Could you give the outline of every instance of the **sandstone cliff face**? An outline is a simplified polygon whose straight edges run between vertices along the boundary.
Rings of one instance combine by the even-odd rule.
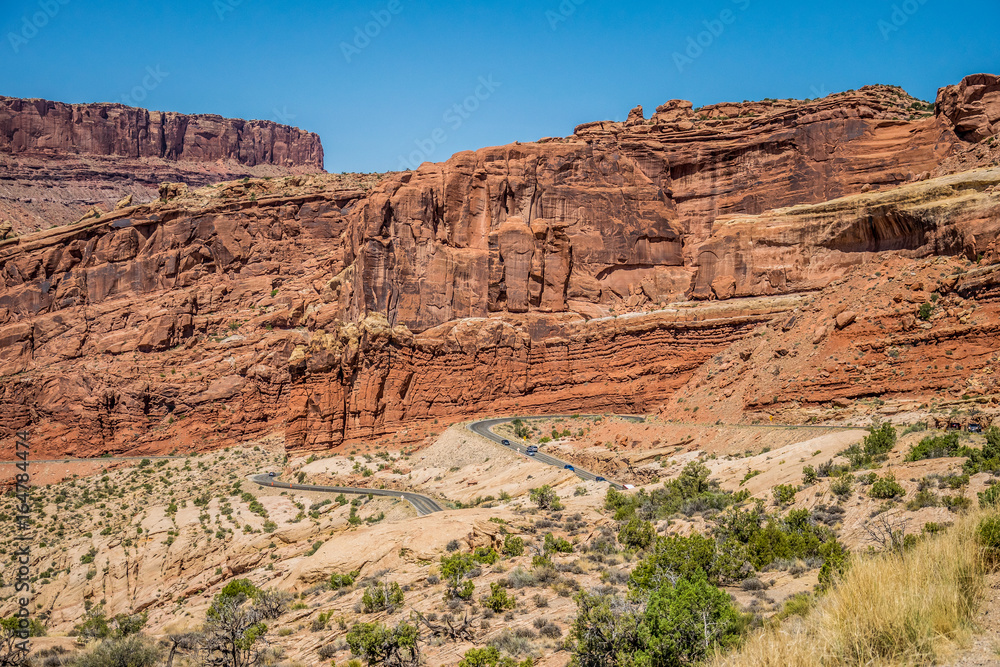
[[[247,121],[211,115],[189,115],[153,111],[116,104],[68,104],[37,99],[27,100],[0,96],[0,152],[15,154],[48,151],[58,154],[80,154],[134,158],[160,158],[177,161],[205,162],[229,158],[247,167],[265,164],[287,167],[304,167],[321,172],[323,165],[323,151],[318,135],[268,121]]]
[[[176,181],[195,187],[246,176],[275,176],[323,170],[323,149],[318,135],[268,121],[247,121],[211,115],[189,115],[151,111],[115,104],[66,104],[57,102],[0,97],[0,218],[11,220],[17,233],[76,221],[95,204],[107,211],[120,199],[131,194],[138,201],[153,200],[159,182]]]
[[[328,175],[232,183],[191,193],[167,191],[163,200],[0,244],[0,389],[5,433],[28,424],[41,425],[52,454],[203,447],[284,427],[292,448],[321,448],[408,428],[412,439],[423,425],[500,411],[649,410],[668,398],[704,362],[757,327],[799,306],[802,292],[823,288],[880,253],[891,251],[912,259],[936,255],[996,256],[998,169],[929,179],[937,167],[958,155],[979,161],[944,111],[936,116],[897,88],[873,87],[812,102],[781,101],[691,109],[690,103],[668,102],[647,121],[638,109],[625,122],[582,125],[572,137],[461,153],[447,162],[408,173],[348,182]],[[968,85],[940,94],[964,109],[979,94]]]
[[[417,171],[389,179],[357,208],[355,225],[356,271],[340,287],[352,290],[361,310],[385,313],[390,321],[421,331],[460,317],[484,317],[494,312],[580,312],[591,316],[692,297],[702,299],[732,296],[738,276],[713,239],[720,221],[736,214],[758,214],[770,209],[893,187],[925,177],[965,142],[955,135],[949,116],[932,116],[923,105],[896,88],[877,86],[808,103],[793,101],[719,105],[694,112],[688,103],[667,103],[647,122],[636,109],[625,124],[605,122],[580,126],[571,138],[485,149],[459,154],[442,164],[425,164]],[[839,256],[818,279],[827,281],[866,252],[907,247],[914,243],[904,227],[881,227],[875,244],[842,242]],[[777,294],[799,289],[778,275],[741,285],[743,295]],[[967,92],[955,91],[958,99],[969,99]],[[820,239],[802,238],[804,244],[820,243]]]

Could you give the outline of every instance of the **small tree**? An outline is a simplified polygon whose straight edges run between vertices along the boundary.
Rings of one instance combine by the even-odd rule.
[[[514,609],[516,605],[516,601],[514,597],[507,594],[504,588],[499,583],[494,582],[490,584],[490,595],[481,597],[481,603],[484,608],[488,608],[498,613],[508,610]]]
[[[781,506],[794,502],[795,496],[798,490],[798,488],[791,485],[781,484],[782,485],[777,485],[772,488],[772,494],[776,505]]]
[[[394,582],[377,582],[368,586],[365,591],[362,598],[362,604],[366,613],[373,613],[386,610],[392,611],[402,605],[404,597],[401,589],[398,583]]]
[[[470,554],[457,553],[450,556],[441,556],[441,574],[446,584],[445,599],[458,598],[467,600],[471,598],[474,591],[474,583],[465,577],[476,567],[473,558]]]
[[[266,634],[269,629],[265,621],[279,618],[286,608],[289,596],[280,592],[259,590],[247,579],[238,579],[227,584],[220,593],[216,595],[206,615],[208,619],[205,626],[204,648],[206,653],[205,664],[214,667],[249,667],[260,663],[267,645]]]
[[[640,519],[637,517],[632,517],[620,530],[618,536],[619,543],[626,547],[643,550],[649,547],[652,543],[655,537],[655,531],[651,522]]]
[[[153,667],[160,664],[161,649],[141,634],[134,634],[129,636],[106,640],[93,650],[77,658],[73,663],[74,667]]]
[[[558,494],[550,485],[543,485],[542,487],[529,490],[529,499],[533,502],[541,509],[556,510],[562,509]]]
[[[352,652],[361,657],[370,665],[383,665],[389,667],[416,667],[419,663],[419,628],[402,621],[392,629],[380,623],[356,623],[347,634],[346,640]]]
[[[503,551],[506,556],[511,557],[517,557],[523,555],[524,551],[524,542],[523,538],[508,533],[504,538]]]

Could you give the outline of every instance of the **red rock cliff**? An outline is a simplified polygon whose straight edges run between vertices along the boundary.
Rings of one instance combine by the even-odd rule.
[[[7,219],[18,233],[74,222],[95,206],[109,211],[118,200],[131,194],[136,203],[153,200],[160,181],[181,182],[194,187],[248,176],[276,176],[323,171],[323,149],[318,135],[268,121],[247,121],[211,115],[190,115],[153,111],[116,104],[67,104],[43,100],[0,97],[0,221]]]
[[[782,101],[690,109],[690,103],[668,102],[648,121],[637,109],[626,123],[586,124],[571,137],[460,153],[447,162],[363,183],[345,183],[330,175],[237,183],[187,194],[0,244],[0,428],[5,434],[30,423],[43,431],[52,454],[204,447],[286,426],[289,446],[319,448],[427,423],[495,411],[649,410],[668,397],[703,363],[760,324],[799,306],[803,293],[826,287],[881,252],[906,258],[966,254],[997,261],[997,170],[979,170],[933,180],[933,174],[995,162],[995,146],[962,138],[946,108],[974,109],[979,84],[959,86],[937,115],[896,88],[872,87],[811,102]]]

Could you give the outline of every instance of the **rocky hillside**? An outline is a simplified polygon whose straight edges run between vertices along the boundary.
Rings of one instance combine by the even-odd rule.
[[[153,111],[116,104],[67,104],[43,100],[0,97],[0,220],[9,219],[14,232],[19,233],[74,222],[95,206],[107,212],[119,200],[131,194],[137,203],[151,201],[162,181],[182,182],[194,187],[248,176],[271,176],[323,171],[323,150],[318,135],[268,121],[247,121],[211,115],[188,115]]]
[[[230,183],[193,192],[166,187],[156,201],[0,244],[0,354],[2,430],[34,424],[53,454],[204,447],[285,427],[290,448],[317,449],[409,428],[410,438],[431,422],[496,411],[654,410],[707,360],[768,321],[787,317],[815,293],[887,252],[906,260],[957,255],[996,263],[1000,172],[996,171],[1000,78],[979,74],[940,91],[935,109],[894,87],[873,86],[812,101],[779,100],[692,109],[689,102],[669,101],[648,119],[636,108],[626,122],[581,125],[570,137],[459,153],[446,162],[383,178],[315,176]],[[848,387],[821,392],[826,402]]]

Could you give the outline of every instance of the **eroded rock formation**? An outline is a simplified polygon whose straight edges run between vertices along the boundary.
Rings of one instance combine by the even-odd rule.
[[[946,176],[947,164],[990,165],[994,155],[956,132],[959,122],[991,112],[947,111],[980,108],[995,78],[970,77],[958,87],[941,90],[938,114],[896,88],[876,86],[811,102],[785,100],[694,108],[687,102],[669,101],[648,119],[636,108],[627,122],[579,126],[573,136],[457,154],[448,162],[382,178],[301,176],[233,183],[196,191],[166,187],[157,201],[87,218],[76,224],[0,242],[0,427],[5,434],[29,424],[43,431],[49,454],[205,447],[284,428],[291,448],[323,448],[404,429],[403,439],[416,439],[422,425],[496,411],[650,410],[667,399],[706,361],[756,328],[802,305],[801,293],[822,289],[883,252],[909,259],[956,254],[995,262],[1000,170],[988,168]],[[847,333],[859,325],[845,321],[828,325]]]
[[[248,176],[270,176],[323,171],[323,149],[318,135],[268,121],[247,121],[211,115],[190,115],[153,111],[116,104],[67,104],[45,100],[0,97],[0,217],[11,219],[17,231],[24,232],[73,222],[95,204],[111,211],[115,202],[130,195],[141,201],[151,201],[160,182],[177,181],[195,187]]]

